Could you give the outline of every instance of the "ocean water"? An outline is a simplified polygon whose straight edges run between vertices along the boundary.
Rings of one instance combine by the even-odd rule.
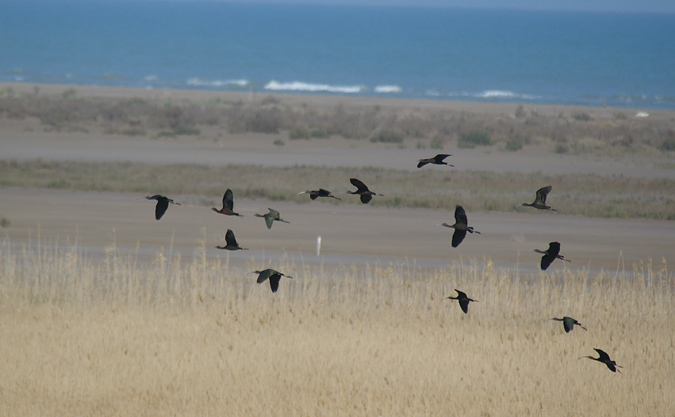
[[[0,3],[0,81],[9,82],[138,87],[296,93],[507,102],[573,104],[675,109],[675,15],[485,10],[430,8],[244,4],[194,1],[87,1],[9,0]]]

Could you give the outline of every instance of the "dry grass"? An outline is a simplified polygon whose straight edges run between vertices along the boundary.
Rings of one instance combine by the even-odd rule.
[[[271,200],[291,200],[300,203],[310,201],[304,196],[296,196],[299,191],[293,184],[303,184],[310,177],[337,195],[351,188],[346,180],[351,177],[366,178],[370,187],[385,196],[373,200],[372,205],[437,209],[448,207],[449,202],[460,201],[467,209],[475,211],[514,211],[517,204],[534,201],[534,191],[545,184],[553,184],[554,192],[549,199],[549,204],[564,213],[591,217],[675,220],[675,198],[669,190],[675,189],[675,180],[630,178],[586,174],[496,173],[492,172],[455,170],[449,172],[426,170],[421,172],[376,168],[333,168],[309,166],[275,167],[248,165],[230,165],[223,167],[190,164],[170,165],[151,165],[142,163],[22,161],[0,161],[0,186],[10,187],[70,189],[84,191],[106,191],[199,196],[220,196],[222,192],[222,178],[238,178],[232,189],[238,198],[263,198]],[[220,197],[212,199],[197,198],[196,203],[206,206],[219,204]],[[357,199],[344,198],[341,202],[333,199],[332,204],[360,204]]]
[[[358,267],[348,266],[332,271],[276,260],[272,266],[296,277],[282,282],[279,292],[272,295],[268,286],[256,285],[251,270],[264,266],[252,259],[249,270],[230,269],[227,259],[207,259],[202,246],[189,261],[161,253],[148,265],[119,255],[113,245],[99,264],[82,258],[78,246],[65,248],[38,238],[17,251],[6,241],[0,251],[0,415],[125,415],[340,416],[368,415],[565,416],[670,416],[674,407],[675,330],[674,281],[666,266],[638,265],[631,270],[589,276],[582,270],[523,276],[512,270],[495,270],[489,261],[459,264],[440,270],[424,270],[406,265]],[[577,357],[592,354],[595,346],[606,350],[623,367],[623,374],[612,374],[604,365]],[[465,316],[454,302],[442,299],[459,287],[478,300]],[[564,334],[561,324],[545,319],[570,314],[589,328]]]

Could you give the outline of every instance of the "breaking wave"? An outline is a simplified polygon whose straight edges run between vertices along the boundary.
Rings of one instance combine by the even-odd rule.
[[[343,86],[324,84],[318,84],[301,82],[297,81],[284,83],[272,80],[264,86],[264,89],[272,91],[284,91],[307,92],[325,92],[349,94],[355,94],[360,92],[363,90],[363,86],[356,85],[354,86]]]

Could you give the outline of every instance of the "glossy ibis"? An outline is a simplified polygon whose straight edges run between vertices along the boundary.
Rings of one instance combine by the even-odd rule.
[[[298,193],[297,195],[305,194],[309,194],[311,199],[311,200],[315,200],[319,197],[326,197],[333,198],[338,200],[342,200],[339,198],[334,196],[330,191],[323,189],[320,188],[319,190],[309,190]]]
[[[180,205],[180,203],[176,203],[171,199],[164,196],[157,194],[159,195],[147,196],[146,195],[146,199],[151,200],[156,200],[157,202],[155,209],[155,216],[156,220],[160,220],[167,210],[170,203],[173,204]]]
[[[233,194],[231,189],[227,189],[223,197],[222,202],[222,207],[220,210],[213,206],[212,210],[219,213],[230,216],[237,216],[244,217],[241,215],[233,211]]]
[[[269,228],[270,230],[274,221],[278,221],[286,223],[291,223],[287,221],[282,219],[281,218],[279,212],[270,208],[268,208],[269,212],[263,215],[259,214],[255,214],[256,217],[261,217],[265,219],[268,230]]]
[[[369,190],[367,186],[361,181],[355,178],[350,178],[350,183],[358,189],[355,191],[347,191],[347,193],[356,195],[360,195],[360,199],[362,204],[366,204],[370,202],[373,196],[383,196],[380,194],[378,194]]]
[[[556,211],[556,210],[545,204],[546,202],[547,196],[550,192],[552,190],[552,186],[548,185],[550,186],[543,187],[536,191],[536,195],[534,203],[523,203],[515,207],[526,206],[533,207],[538,209]]]
[[[478,302],[478,301],[467,297],[467,295],[463,292],[456,289],[454,290],[457,292],[457,296],[455,297],[450,296],[445,299],[456,300],[458,300],[460,306],[462,310],[465,314],[468,314],[468,307],[470,302]]]
[[[608,354],[602,350],[597,348],[593,348],[599,355],[598,359],[590,356],[584,356],[579,359],[586,358],[597,361],[603,363],[613,372],[617,372],[622,373],[616,368],[622,368],[622,366],[617,365],[615,361],[611,360]]]
[[[572,262],[563,256],[559,255],[560,247],[560,242],[550,242],[547,250],[543,251],[536,249],[533,251],[544,255],[541,259],[541,270],[546,270],[551,264],[555,259],[560,259],[567,262]]]
[[[473,228],[468,226],[468,220],[465,211],[461,206],[457,205],[455,211],[454,218],[455,216],[455,224],[451,225],[444,223],[437,225],[439,226],[443,226],[455,229],[452,239],[452,247],[456,248],[463,241],[465,237],[467,232],[481,234],[481,233]]]
[[[225,236],[226,246],[218,246],[215,248],[219,249],[235,251],[238,250],[247,250],[249,249],[240,247],[236,240],[235,236],[232,230],[228,229]]]
[[[261,271],[255,271],[253,272],[259,274],[257,279],[257,283],[260,284],[264,282],[265,280],[269,279],[271,289],[273,293],[276,293],[279,287],[279,283],[282,276],[292,279],[293,277],[284,274],[275,270],[271,269],[266,269]]]
[[[573,330],[574,325],[576,325],[580,327],[585,330],[588,330],[575,319],[567,316],[565,316],[561,318],[551,318],[550,320],[558,321],[562,321],[563,323],[564,329],[566,333],[568,333]]]
[[[444,159],[452,155],[453,154],[438,154],[432,158],[422,159],[420,159],[418,163],[417,168],[420,168],[428,164],[443,165],[447,165],[451,167],[454,167],[454,165],[449,164],[445,162],[444,163]]]

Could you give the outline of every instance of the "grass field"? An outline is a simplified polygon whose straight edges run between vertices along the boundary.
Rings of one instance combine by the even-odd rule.
[[[249,269],[231,269],[227,260],[208,260],[203,246],[189,260],[159,252],[153,262],[139,265],[133,258],[120,256],[112,244],[105,259],[96,263],[83,257],[76,244],[66,247],[37,237],[18,250],[5,239],[0,251],[0,335],[0,415],[24,416],[51,415],[151,416],[155,415],[304,416],[404,415],[533,416],[671,416],[674,409],[675,325],[672,275],[665,264],[639,264],[632,269],[588,275],[582,270],[523,275],[514,270],[495,269],[488,260],[434,270],[406,266],[347,266],[329,272],[321,267],[293,264],[285,257],[262,266],[252,258]],[[273,295],[267,285],[255,285],[253,270],[268,265],[295,277],[282,280],[279,292]],[[623,367],[621,375],[580,356],[595,355],[594,347],[607,351]],[[445,300],[457,287],[476,299],[465,316],[454,301]],[[565,334],[560,323],[546,319],[564,315],[575,317],[588,328]]]

